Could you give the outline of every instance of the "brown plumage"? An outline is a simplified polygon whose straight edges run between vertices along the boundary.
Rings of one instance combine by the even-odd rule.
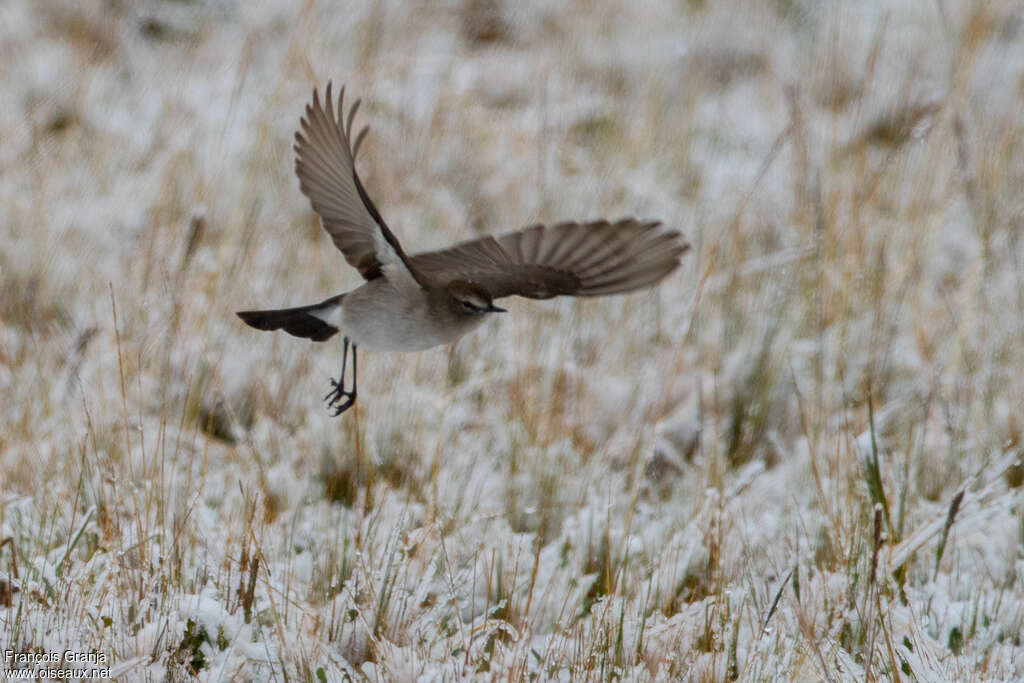
[[[678,231],[666,229],[658,222],[624,218],[617,221],[570,222],[549,226],[537,225],[510,233],[479,238],[436,251],[408,256],[369,196],[355,167],[355,160],[368,128],[352,136],[359,100],[345,113],[343,87],[335,103],[329,83],[322,103],[316,89],[295,136],[295,168],[302,190],[338,249],[366,280],[362,286],[313,305],[285,309],[238,312],[240,319],[260,330],[283,330],[293,335],[322,342],[341,330],[345,349],[341,375],[326,400],[338,415],[356,402],[356,351],[360,345],[390,351],[416,351],[451,343],[480,324],[488,314],[505,311],[492,300],[513,295],[541,299],[562,295],[597,296],[629,292],[656,284],[674,270],[690,246]],[[346,390],[344,362],[352,345],[352,388]]]
[[[548,227],[540,225],[494,237],[490,236],[461,243],[448,249],[412,255],[411,266],[422,276],[433,281],[456,277],[481,284],[496,298],[512,295],[541,299],[560,295],[595,296],[629,292],[656,283],[677,267],[681,256],[690,248],[679,232],[662,229],[659,221],[643,222],[628,218],[613,222],[561,223]]]
[[[383,242],[408,266],[407,259],[397,239],[388,227],[365,190],[353,163],[369,129],[365,125],[352,143],[352,124],[361,102],[358,98],[352,106],[345,122],[341,120],[344,104],[344,86],[339,92],[336,117],[329,83],[325,95],[325,108],[321,105],[315,88],[312,103],[307,105],[305,115],[300,122],[301,130],[295,133],[295,170],[300,182],[300,189],[310,200],[314,210],[321,218],[323,226],[348,262],[369,281],[382,275],[381,251]]]
[[[493,298],[515,295],[538,299],[561,295],[594,296],[624,293],[655,284],[676,268],[689,245],[678,231],[665,230],[659,222],[625,218],[617,221],[569,222],[549,226],[537,225],[514,232],[470,240],[442,250],[408,256],[367,193],[353,164],[369,128],[364,126],[352,141],[352,129],[361,100],[355,101],[344,118],[344,87],[340,91],[335,109],[329,83],[322,106],[316,89],[296,135],[296,170],[302,192],[308,196],[326,231],[349,263],[369,281],[382,276],[385,261],[397,262],[421,287],[441,286],[456,278],[479,283],[490,291]]]

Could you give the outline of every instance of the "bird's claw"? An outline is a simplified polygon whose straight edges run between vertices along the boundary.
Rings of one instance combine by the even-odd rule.
[[[323,399],[328,402],[328,410],[333,409],[331,413],[333,417],[339,416],[354,404],[356,399],[356,390],[346,391],[342,382],[337,381],[331,378],[330,382],[332,389]]]
[[[329,381],[332,388],[332,391],[327,394],[322,400],[326,401],[331,398],[331,403],[337,402],[339,393],[344,393],[344,389],[342,385],[338,382],[332,378],[329,378]]]

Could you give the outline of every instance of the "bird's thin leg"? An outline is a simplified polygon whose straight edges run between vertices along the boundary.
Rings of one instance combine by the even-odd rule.
[[[329,406],[336,402],[340,394],[344,393],[344,378],[347,360],[349,341],[347,337],[343,337],[343,362],[339,380],[337,381],[330,377],[330,383],[333,390],[323,400],[331,399]]]
[[[357,346],[354,342],[352,345],[353,367],[353,377],[351,395],[353,403],[355,401],[357,393],[357,371],[358,367],[357,358]]]
[[[349,344],[349,340],[346,336],[343,340],[343,362],[341,372],[338,380],[330,379],[332,390],[324,399],[328,404],[328,408],[333,409],[332,416],[338,416],[354,404],[356,397],[356,345],[352,343],[353,367],[353,382],[351,391],[345,391],[345,376]]]

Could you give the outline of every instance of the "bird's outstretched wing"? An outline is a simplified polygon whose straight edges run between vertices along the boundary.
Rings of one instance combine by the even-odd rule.
[[[461,243],[444,250],[416,254],[409,258],[413,268],[423,277],[436,282],[464,279],[482,284],[495,298],[514,295],[537,299],[543,299],[561,295],[596,296],[628,292],[657,283],[679,265],[680,257],[691,247],[679,232],[662,228],[660,222],[642,222],[629,218],[614,222],[562,223],[550,227],[539,225],[499,236],[490,236]]]
[[[321,218],[323,226],[351,266],[357,268],[365,279],[370,280],[383,276],[395,281],[417,286],[419,282],[398,240],[385,223],[366,191],[354,166],[355,158],[368,130],[365,126],[352,141],[352,124],[361,100],[356,100],[346,116],[344,110],[344,86],[339,93],[335,111],[329,82],[322,107],[316,88],[301,121],[301,130],[295,134],[296,171],[302,192],[310,199],[313,209]]]

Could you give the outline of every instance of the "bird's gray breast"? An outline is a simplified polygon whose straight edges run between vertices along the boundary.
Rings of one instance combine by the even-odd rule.
[[[418,351],[453,342],[482,322],[482,316],[456,316],[446,308],[432,305],[425,290],[400,288],[389,283],[386,278],[377,278],[352,291],[345,297],[339,326],[343,335],[358,345],[385,351]]]

